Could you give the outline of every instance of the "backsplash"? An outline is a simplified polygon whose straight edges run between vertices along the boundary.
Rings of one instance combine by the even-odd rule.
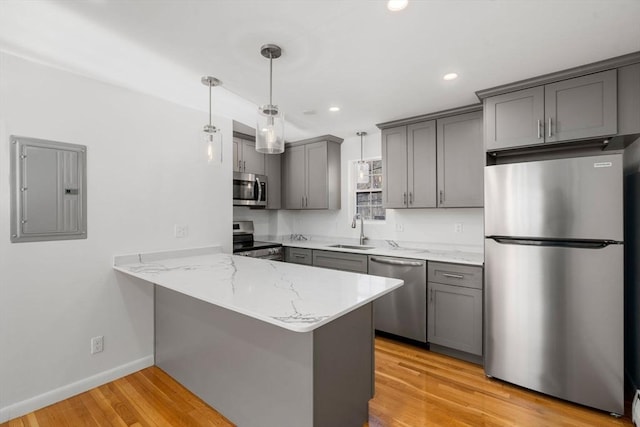
[[[478,246],[483,246],[483,208],[417,209],[403,210],[387,209],[387,220],[381,223],[365,222],[364,227],[366,236],[371,239],[380,240],[390,239],[403,242],[439,243]],[[305,235],[347,238],[356,238],[360,235],[359,221],[355,229],[351,228],[351,218],[347,218],[346,210],[332,211],[291,211],[285,210],[277,211],[251,210],[247,208],[238,207],[234,209],[234,220],[254,220],[255,234],[261,236],[280,236],[298,233]]]

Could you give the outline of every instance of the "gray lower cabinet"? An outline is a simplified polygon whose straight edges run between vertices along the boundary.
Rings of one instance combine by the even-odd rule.
[[[429,262],[428,267],[428,339],[432,350],[451,350],[481,357],[483,348],[482,340],[483,312],[482,267],[433,262]],[[478,357],[470,360],[479,361]]]
[[[368,260],[367,255],[339,252],[319,250],[313,250],[313,264],[314,266],[346,271],[366,274],[368,271]]]
[[[312,256],[312,250],[310,249],[291,247],[285,247],[285,262],[301,264],[306,265],[312,265],[313,261]]]
[[[282,168],[282,199],[282,208],[287,209],[340,209],[340,146],[342,139],[329,135],[325,136],[286,144]]]
[[[617,70],[613,69],[601,72],[486,98],[484,106],[485,146],[487,151],[577,140],[581,140],[617,134]]]

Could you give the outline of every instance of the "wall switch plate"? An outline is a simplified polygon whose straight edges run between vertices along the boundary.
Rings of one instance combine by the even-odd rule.
[[[174,226],[175,236],[177,238],[183,238],[188,236],[188,225],[181,224],[177,224]]]
[[[404,227],[402,223],[396,223],[395,228],[397,232],[402,232],[404,231]]]
[[[91,339],[91,354],[95,354],[103,351],[104,347],[104,337],[102,336],[96,336]]]
[[[454,232],[459,233],[463,232],[463,223],[455,223],[454,226]]]

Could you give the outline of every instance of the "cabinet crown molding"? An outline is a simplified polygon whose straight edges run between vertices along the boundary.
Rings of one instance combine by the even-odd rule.
[[[481,102],[486,98],[507,93],[539,86],[589,74],[595,73],[611,69],[619,68],[625,66],[640,63],[640,51],[624,55],[607,59],[600,61],[534,77],[490,88],[476,91],[476,95]]]
[[[481,103],[464,106],[445,110],[427,114],[401,119],[375,124],[380,129],[384,129],[399,126],[409,125],[435,119],[447,117],[455,115],[468,113],[478,111],[482,111],[483,107]]]
[[[340,144],[345,140],[336,136],[327,134],[322,136],[315,137],[302,140],[287,142],[285,143],[285,147],[289,147],[308,144],[322,141],[326,141]]]

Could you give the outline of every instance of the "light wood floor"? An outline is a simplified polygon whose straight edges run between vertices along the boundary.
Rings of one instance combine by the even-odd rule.
[[[604,413],[554,399],[494,380],[487,379],[479,366],[436,354],[414,346],[379,337],[376,340],[376,396],[370,403],[369,427],[478,426],[633,426],[629,418],[615,419]],[[0,425],[0,427],[115,426],[141,427],[146,426],[233,426],[224,417],[188,391],[157,367],[151,367],[61,402]]]

